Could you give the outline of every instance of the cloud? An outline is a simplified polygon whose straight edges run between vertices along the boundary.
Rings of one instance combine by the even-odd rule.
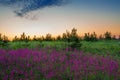
[[[5,6],[13,8],[15,8],[17,9],[13,12],[17,14],[17,16],[21,16],[21,17],[33,11],[45,8],[46,7],[63,6],[61,5],[63,5],[67,3],[68,3],[69,0],[0,0],[0,4],[1,6]]]

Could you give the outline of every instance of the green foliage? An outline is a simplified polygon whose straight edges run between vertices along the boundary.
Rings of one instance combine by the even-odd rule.
[[[13,39],[14,43],[16,41],[19,41],[19,39],[16,35]]]
[[[22,33],[20,38],[16,36],[13,38],[13,42],[19,41],[23,41],[27,42],[31,40],[30,37],[31,36],[27,36],[24,32]]]
[[[44,36],[37,37],[36,35],[32,38],[31,39],[29,35],[28,37],[25,33],[22,33],[20,37],[16,36],[14,37],[13,42],[9,42],[8,37],[4,35],[0,34],[0,48],[4,48],[8,49],[11,48],[15,49],[24,48],[40,48],[50,46],[48,47],[53,47],[59,50],[60,49],[65,49],[67,47],[71,47],[73,49],[78,48],[76,49],[80,49],[85,52],[88,53],[88,52],[100,54],[104,55],[109,54],[116,56],[120,56],[120,44],[119,39],[120,41],[120,35],[118,39],[119,40],[115,39],[114,40],[115,36],[111,37],[111,33],[107,31],[104,35],[100,35],[98,39],[97,36],[95,32],[91,33],[92,34],[88,33],[85,33],[84,40],[81,40],[77,33],[77,29],[74,28],[70,31],[72,32],[68,31],[67,30],[65,34],[64,32],[62,36],[58,35],[56,39],[53,38],[51,34],[46,34],[45,38]]]
[[[2,41],[2,34],[0,32],[0,41]]]
[[[68,47],[70,47],[74,49],[76,48],[80,48],[81,46],[80,40],[78,34],[77,33],[77,29],[73,28],[71,31],[71,33],[67,31],[66,32],[67,37]]]
[[[99,36],[99,40],[103,40],[104,38],[102,34]]]
[[[111,32],[107,32],[109,31],[105,32],[105,34],[104,35],[106,40],[111,40],[112,36],[111,38]]]
[[[120,58],[120,47],[119,40],[108,40],[110,41],[104,40],[100,40],[96,42],[86,41],[80,41],[80,45],[78,42],[76,45],[76,42],[72,42],[68,43],[63,41],[41,41],[43,42],[37,41],[28,41],[27,43],[24,41],[8,42],[7,44],[9,45],[5,46],[0,45],[1,48],[6,48],[4,47],[12,49],[27,48],[33,49],[37,48],[39,49],[40,48],[48,47],[48,46],[52,48],[56,48],[57,50],[66,49],[66,46],[70,46],[77,47],[77,49],[79,49],[84,52],[86,53],[90,53],[102,55],[106,56],[109,55],[117,57],[115,58]],[[2,45],[3,43],[4,42],[0,42]],[[80,46],[81,45],[83,46]]]
[[[92,53],[97,54],[104,55],[108,56],[107,55],[117,56],[116,57],[118,56],[119,58],[120,56],[119,52],[120,54],[120,49],[119,40],[109,40],[111,41],[104,40],[100,40],[102,41],[93,42],[81,41],[82,46],[81,49],[83,51],[87,53]]]
[[[93,33],[89,34],[91,33],[85,33],[84,38],[85,41],[93,41],[91,42],[96,41],[97,41],[97,35],[94,31]]]
[[[9,45],[8,42],[9,42],[8,37],[4,35],[2,37],[2,34],[0,34],[0,47],[3,48],[7,49]]]
[[[93,74],[89,75],[88,78],[83,79],[85,80],[114,80],[114,77],[105,75],[101,73],[99,73],[95,75]]]
[[[49,32],[48,34],[46,34],[45,40],[48,41],[52,41],[52,36]]]
[[[67,41],[67,37],[66,33],[63,33],[62,35],[62,39],[63,41]]]
[[[57,41],[61,41],[62,39],[62,38],[59,34],[56,38]]]

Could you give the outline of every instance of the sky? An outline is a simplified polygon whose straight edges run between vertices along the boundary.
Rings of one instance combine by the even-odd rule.
[[[44,37],[47,33],[51,33],[53,36],[62,35],[62,33],[66,32],[66,30],[71,31],[71,30],[74,26],[77,30],[78,34],[82,36],[85,33],[89,32],[91,33],[95,31],[98,35],[103,34],[107,31],[109,31],[113,34],[116,35],[120,35],[120,0],[0,0],[0,33],[1,33],[8,36],[9,38],[13,38],[15,35],[20,36],[24,31],[26,34],[27,35],[33,36],[35,35],[39,36],[44,35]]]

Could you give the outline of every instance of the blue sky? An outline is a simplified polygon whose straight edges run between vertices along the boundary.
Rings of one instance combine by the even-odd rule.
[[[0,32],[4,34],[12,37],[16,35],[18,35],[18,36],[23,32],[27,33],[27,34],[32,36],[35,35],[44,35],[48,33],[50,33],[55,36],[64,32],[67,30],[71,30],[74,27],[78,29],[78,33],[82,35],[86,32],[91,32],[96,31],[96,33],[101,34],[102,34],[106,31],[110,31],[114,34],[119,35],[120,33],[120,0],[0,0]]]

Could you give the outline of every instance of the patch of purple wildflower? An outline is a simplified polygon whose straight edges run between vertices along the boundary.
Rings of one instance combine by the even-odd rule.
[[[10,50],[0,50],[0,80],[37,80],[41,79],[50,80],[82,80],[86,78],[88,78],[92,75],[96,76],[100,73],[102,75],[109,76],[107,77],[111,78],[111,75],[114,79],[112,80],[118,80],[119,76],[118,74],[119,72],[119,67],[120,67],[117,61],[108,56],[109,57],[103,57],[105,56],[87,54],[87,55],[82,52],[76,50],[72,51],[67,49],[58,51],[54,49],[48,48],[43,48],[45,49],[35,50],[26,49]]]

